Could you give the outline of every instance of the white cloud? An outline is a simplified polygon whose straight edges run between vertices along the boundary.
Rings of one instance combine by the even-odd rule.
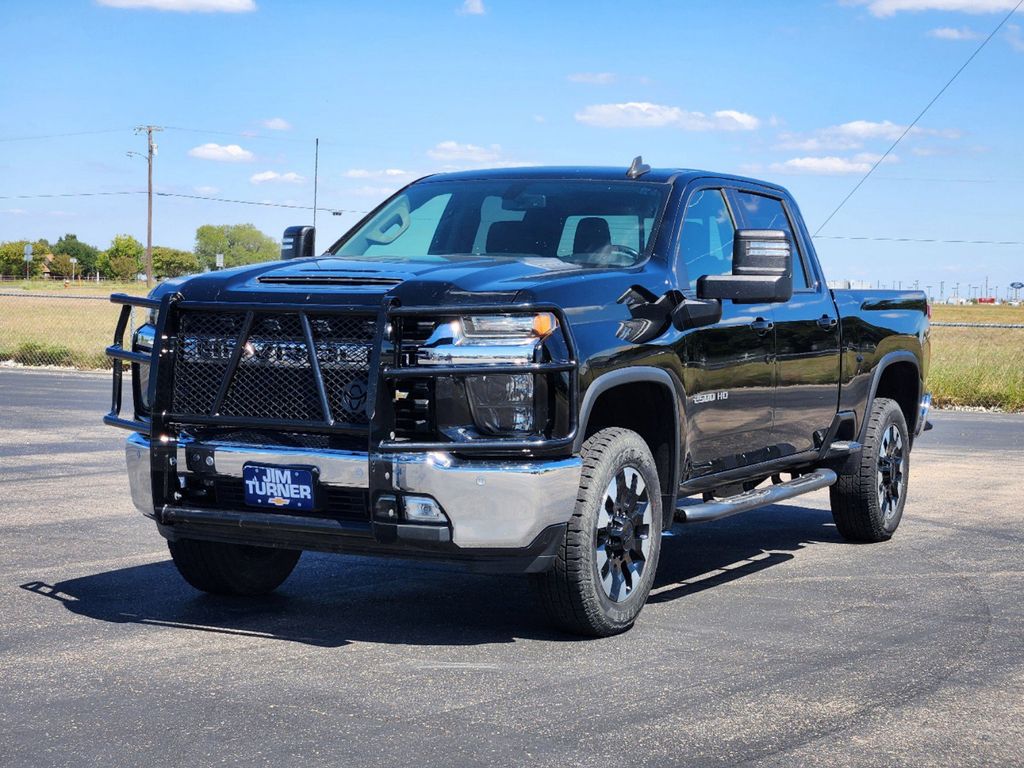
[[[3,209],[0,213],[17,216],[23,215],[27,213],[27,210],[22,208],[10,208],[6,209]]]
[[[968,27],[957,28],[947,27],[931,29],[927,34],[930,37],[938,39],[958,41],[969,40],[977,40],[981,38],[981,34]]]
[[[880,121],[857,120],[824,128],[809,134],[788,133],[780,133],[775,149],[803,151],[804,152],[845,151],[862,148],[867,141],[894,141],[900,137],[907,127],[887,120]],[[930,136],[954,140],[961,138],[962,134],[958,129],[938,129],[915,126],[909,131],[908,136]]]
[[[250,178],[250,182],[254,184],[260,184],[269,182],[280,183],[300,184],[305,182],[305,177],[293,172],[279,173],[275,171],[269,170],[253,174]]]
[[[1013,24],[1008,24],[1005,36],[1006,40],[1015,51],[1024,52],[1024,38],[1022,34],[1020,26]]]
[[[225,12],[234,13],[256,11],[256,6],[254,0],[97,0],[98,4],[109,7],[127,9],[147,9],[177,12]]]
[[[198,194],[205,195],[211,195],[215,194],[220,191],[217,187],[207,185],[203,185],[194,187],[194,191]]]
[[[371,179],[411,177],[413,174],[404,170],[391,168],[378,170],[358,169],[347,170],[343,176],[354,179]]]
[[[868,172],[881,156],[877,154],[867,153],[861,153],[851,157],[829,156],[810,156],[793,158],[780,163],[773,163],[770,167],[771,171],[782,173],[829,175],[858,174],[863,174]],[[898,158],[894,155],[890,155],[885,159],[885,163],[897,162]]]
[[[223,162],[251,162],[254,158],[253,153],[236,144],[224,145],[213,143],[208,143],[193,148],[188,151],[189,156],[201,159]]]
[[[759,127],[761,121],[753,115],[733,110],[719,110],[710,115],[700,112],[683,110],[679,107],[642,102],[626,102],[622,103],[589,105],[574,115],[577,121],[591,126],[617,128],[653,128],[670,126],[692,131],[717,130],[753,130]]]
[[[464,144],[449,140],[441,142],[426,152],[432,159],[448,162],[468,161],[475,163],[485,163],[499,160],[501,156],[501,145],[493,144],[487,147],[470,144]]]
[[[464,0],[459,12],[465,15],[483,15],[485,11],[483,0]]]
[[[278,131],[286,131],[292,128],[291,124],[283,118],[279,117],[275,117],[263,120],[259,123],[266,129]]]
[[[889,17],[901,12],[941,11],[980,14],[1008,11],[1017,6],[1015,0],[844,0],[844,4],[866,6],[871,14],[877,17]]]
[[[615,73],[605,72],[592,73],[588,72],[572,73],[567,76],[567,80],[574,83],[598,85],[605,85],[614,83],[619,79]]]
[[[348,193],[356,196],[363,197],[373,198],[377,200],[383,200],[396,192],[399,187],[382,185],[366,185],[348,191]]]
[[[533,122],[541,124],[546,122],[546,117],[539,114],[533,115]]]

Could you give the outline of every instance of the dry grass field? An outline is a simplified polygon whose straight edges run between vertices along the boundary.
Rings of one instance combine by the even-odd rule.
[[[21,283],[0,284],[0,301],[0,360],[12,360],[25,365],[54,365],[90,369],[110,367],[102,351],[110,343],[119,308],[105,300],[111,291],[142,293],[146,290],[137,284],[111,285],[82,284],[66,289],[59,283],[34,281],[26,291]],[[940,326],[932,328],[932,356],[929,384],[937,406],[977,406],[1024,412],[1024,329],[954,328]],[[994,306],[955,306],[939,305],[933,308],[933,322],[1024,323],[1024,307]]]

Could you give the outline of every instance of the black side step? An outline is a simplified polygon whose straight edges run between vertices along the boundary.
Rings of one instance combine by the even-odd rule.
[[[711,521],[772,504],[832,485],[837,481],[837,474],[829,469],[819,469],[784,483],[756,489],[722,499],[699,503],[692,503],[685,500],[676,508],[676,519],[681,522],[691,523]]]

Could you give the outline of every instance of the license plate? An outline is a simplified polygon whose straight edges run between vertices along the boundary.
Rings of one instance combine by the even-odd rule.
[[[314,480],[312,470],[295,468],[253,465],[244,465],[243,476],[246,505],[285,510],[310,510],[314,508]]]

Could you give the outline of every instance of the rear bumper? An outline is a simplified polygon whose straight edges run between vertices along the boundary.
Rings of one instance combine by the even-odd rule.
[[[126,457],[133,502],[142,513],[156,520],[162,534],[169,538],[193,538],[303,549],[467,561],[485,570],[543,570],[550,564],[575,505],[581,470],[579,457],[545,460],[478,460],[458,458],[439,452],[388,455],[390,481],[395,495],[412,494],[434,498],[450,521],[445,525],[373,520],[369,508],[364,521],[346,521],[242,509],[199,508],[169,504],[157,508],[154,502],[149,439],[135,432],[127,438]],[[369,486],[369,455],[365,453],[210,443],[178,443],[176,461],[179,475],[202,474],[241,478],[245,463],[315,466],[318,470],[320,485],[363,490]]]

